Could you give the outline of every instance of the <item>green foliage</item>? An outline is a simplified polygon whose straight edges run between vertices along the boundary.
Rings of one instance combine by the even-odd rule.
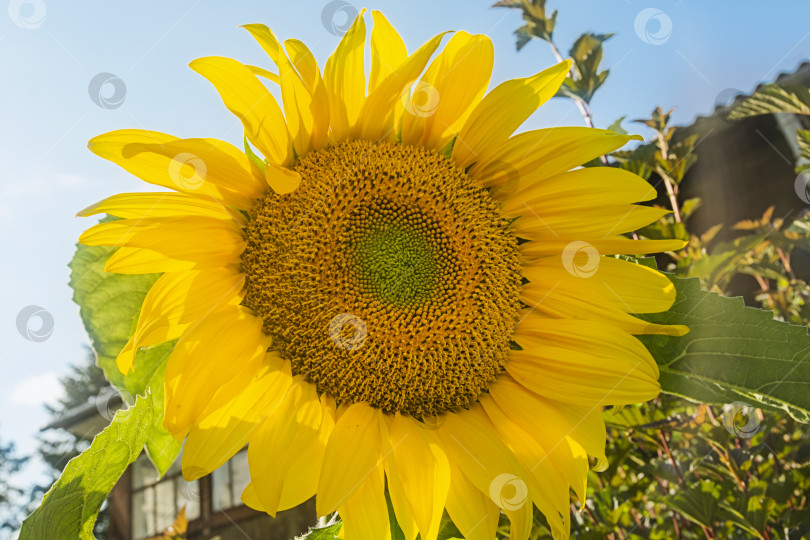
[[[555,26],[558,12],[556,10],[549,15],[547,14],[545,6],[546,0],[501,0],[492,5],[495,7],[502,7],[521,10],[525,25],[519,28],[515,31],[516,37],[516,46],[519,51],[533,38],[541,39],[548,42],[552,42],[552,37]]]
[[[762,87],[731,111],[728,118],[736,120],[758,115],[784,113],[810,116],[810,88],[796,85],[782,86],[775,84],[769,84]],[[798,130],[796,134],[802,160],[796,166],[797,173],[810,167],[810,130]]]
[[[810,423],[810,339],[806,327],[790,325],[774,320],[769,312],[745,306],[741,298],[729,298],[701,290],[699,280],[670,276],[677,290],[677,301],[668,312],[645,315],[645,320],[659,324],[683,324],[691,329],[685,337],[657,336],[639,336],[659,364],[662,391],[681,396],[696,402],[719,405],[741,401],[767,409],[787,413],[801,422]]]
[[[761,87],[753,94],[747,98],[729,114],[729,119],[736,120],[763,114],[786,113],[810,115],[810,89],[800,86],[782,86],[775,84],[769,84]]]
[[[155,412],[155,398],[150,394],[145,396],[139,396],[132,407],[117,412],[110,425],[95,438],[89,449],[70,462],[59,479],[45,495],[41,504],[23,523],[19,540],[38,540],[46,538],[70,538],[91,539],[96,516],[108,494],[128,466],[136,460],[146,441],[147,433]]]
[[[97,365],[102,369],[107,380],[119,390],[124,400],[131,403],[132,397],[149,389],[154,394],[157,411],[149,428],[146,446],[147,452],[162,476],[175,460],[181,448],[181,443],[173,438],[162,425],[163,415],[163,378],[166,362],[174,344],[168,343],[137,352],[133,371],[125,376],[116,367],[116,358],[135,329],[143,300],[159,274],[141,275],[115,274],[104,271],[104,265],[116,248],[79,246],[70,265],[71,271],[70,284],[74,291],[74,300],[80,307],[80,315],[91,340],[96,356]]]
[[[334,519],[330,520],[328,524],[322,526],[310,527],[308,532],[302,537],[302,540],[335,540],[342,527],[342,523],[335,515]]]
[[[109,385],[101,369],[96,366],[94,353],[88,349],[85,361],[70,366],[70,371],[60,379],[62,390],[62,396],[55,405],[45,405],[52,421],[61,418],[69,411],[97,398],[105,389],[109,391]],[[37,453],[40,459],[47,466],[48,481],[46,486],[35,486],[29,495],[29,507],[35,508],[48,488],[56,481],[67,463],[89,447],[90,441],[67,430],[54,428],[39,434]],[[97,536],[104,537],[109,519],[105,508],[99,514],[94,531]]]
[[[5,530],[13,531],[18,527],[20,516],[20,500],[23,494],[22,490],[11,484],[11,477],[20,470],[23,465],[27,462],[28,458],[18,456],[14,444],[0,442],[0,531]]]
[[[797,173],[810,167],[810,130],[797,130],[797,142],[804,162],[797,164]]]
[[[576,40],[570,50],[569,55],[573,61],[573,74],[566,78],[557,95],[581,100],[589,104],[595,93],[605,82],[609,74],[609,70],[599,71],[603,50],[602,44],[615,34],[602,34],[584,33]]]

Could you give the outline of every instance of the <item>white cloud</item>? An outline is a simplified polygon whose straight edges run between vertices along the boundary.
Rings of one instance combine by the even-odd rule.
[[[63,389],[58,376],[55,372],[47,372],[42,374],[26,379],[16,384],[11,391],[8,399],[13,405],[36,406],[47,403],[51,404],[63,396]]]

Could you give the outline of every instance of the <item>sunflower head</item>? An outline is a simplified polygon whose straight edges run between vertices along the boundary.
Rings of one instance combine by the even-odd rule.
[[[117,361],[127,374],[139,348],[177,339],[165,371],[165,428],[185,441],[182,470],[190,480],[213,471],[247,443],[252,482],[243,495],[246,505],[274,514],[315,496],[319,515],[340,511],[346,539],[390,538],[386,491],[406,538],[435,539],[444,509],[467,538],[493,538],[501,509],[511,519],[514,538],[528,538],[534,505],[544,513],[557,537],[567,537],[570,488],[582,499],[589,455],[599,468],[606,465],[601,407],[645,401],[658,393],[656,364],[634,334],[679,334],[684,328],[646,324],[632,314],[666,310],[675,299],[672,284],[656,271],[611,256],[679,248],[675,241],[635,241],[623,235],[660,218],[662,211],[635,203],[652,198],[656,192],[638,176],[618,169],[577,167],[624,145],[631,137],[589,128],[550,128],[515,133],[535,110],[554,95],[571,67],[567,61],[532,76],[503,82],[487,92],[494,52],[487,36],[444,32],[412,52],[380,12],[373,13],[369,78],[365,76],[366,25],[361,12],[321,71],[311,52],[298,40],[281,41],[264,25],[245,26],[269,55],[274,71],[219,57],[197,59],[190,66],[210,81],[245,128],[245,151],[216,139],[183,139],[156,132],[128,129],[95,137],[89,148],[148,182],[174,191],[116,195],[86,209],[81,216],[105,212],[121,219],[91,227],[79,240],[85,244],[119,246],[106,265],[109,272],[162,274],[145,298],[136,329]],[[280,88],[281,106],[266,85]]]

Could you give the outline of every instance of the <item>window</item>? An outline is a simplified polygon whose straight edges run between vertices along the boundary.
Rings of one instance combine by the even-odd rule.
[[[175,462],[162,479],[158,480],[155,468],[145,456],[141,456],[132,466],[132,531],[134,539],[142,539],[161,532],[174,523],[177,513],[185,506],[187,520],[192,520],[200,517],[199,481],[187,482],[181,477],[180,458]]]
[[[212,507],[214,511],[226,510],[241,505],[241,494],[247,486],[250,480],[248,463],[247,450],[243,449],[224,465],[212,473]]]

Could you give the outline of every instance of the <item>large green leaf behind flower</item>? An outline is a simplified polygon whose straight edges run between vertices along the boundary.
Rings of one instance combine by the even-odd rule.
[[[79,456],[70,461],[57,481],[45,495],[41,504],[23,523],[19,540],[69,539],[92,539],[94,525],[99,511],[105,499],[127,467],[136,460],[145,443],[149,426],[152,422],[155,411],[155,395],[138,396],[135,405],[125,410],[119,410],[108,427],[96,437],[89,448]]]
[[[690,328],[690,333],[683,337],[645,336],[640,337],[659,364],[662,391],[702,403],[727,404],[742,401],[756,407],[783,412],[802,422],[810,422],[810,338],[806,328],[774,320],[770,312],[745,306],[741,298],[730,298],[702,290],[696,278],[683,279],[669,275],[677,290],[677,301],[668,312],[642,316],[649,322],[661,324],[683,324]]]
[[[111,384],[119,391],[124,401],[132,404],[134,397],[150,389],[155,399],[155,413],[148,428],[146,450],[161,475],[165,473],[177,457],[182,443],[174,439],[163,427],[163,380],[166,362],[173,346],[172,342],[137,352],[133,371],[125,376],[117,368],[115,359],[135,329],[143,299],[160,274],[136,275],[115,274],[104,271],[104,265],[116,248],[79,245],[70,266],[70,285],[74,291],[73,299],[79,305],[81,318],[91,340],[98,364]]]

